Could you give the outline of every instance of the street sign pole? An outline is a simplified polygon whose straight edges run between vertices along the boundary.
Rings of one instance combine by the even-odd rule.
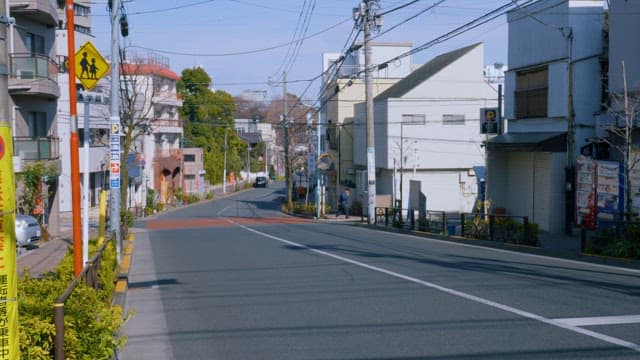
[[[119,49],[120,0],[113,0],[112,5],[111,22],[112,26],[111,41],[111,62],[110,123],[111,127],[110,142],[110,170],[116,165],[120,167],[120,128],[119,105],[119,90],[120,83],[119,66],[120,47]],[[110,229],[115,236],[116,244],[116,248],[118,263],[121,259],[120,210],[121,206],[120,185],[120,173],[115,174],[111,173],[110,178]]]
[[[84,110],[84,123],[83,130],[84,128],[83,151],[84,156],[83,167],[83,214],[83,240],[82,263],[87,264],[89,260],[89,220],[89,181],[90,173],[89,166],[90,162],[89,147],[89,131],[90,127],[89,123],[90,115],[90,110],[89,97],[87,92],[83,90]]]

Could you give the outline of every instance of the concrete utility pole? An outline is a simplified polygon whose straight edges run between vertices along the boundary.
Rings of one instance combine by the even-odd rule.
[[[316,218],[320,218],[323,214],[322,203],[321,198],[322,194],[321,187],[322,183],[321,178],[321,172],[318,166],[318,160],[321,153],[322,125],[320,116],[318,116],[318,122],[316,130],[317,142],[316,146],[315,163],[316,167],[315,171],[316,177]],[[311,169],[308,170],[311,171]]]
[[[283,121],[284,141],[285,163],[285,179],[287,190],[287,203],[288,209],[292,209],[292,194],[291,173],[291,169],[289,155],[289,128],[287,98],[287,73],[283,71],[283,116],[282,123]]]
[[[120,88],[119,33],[120,15],[119,17],[120,4],[120,0],[112,0],[112,4],[111,21],[112,25],[111,42],[111,65],[110,120],[111,129],[110,144],[110,169],[120,166],[120,127],[119,104]],[[117,258],[120,262],[121,254],[120,213],[121,209],[120,184],[120,173],[114,173],[113,170],[110,174],[110,231],[115,235]]]
[[[379,0],[363,0],[359,7],[354,8],[354,19],[358,25],[363,26],[364,36],[365,76],[366,121],[367,135],[367,164],[368,194],[367,209],[368,223],[373,223],[375,214],[376,193],[375,148],[374,115],[372,74],[371,53],[371,34],[372,28],[377,30],[381,25],[381,18],[375,15],[374,7],[379,7]]]

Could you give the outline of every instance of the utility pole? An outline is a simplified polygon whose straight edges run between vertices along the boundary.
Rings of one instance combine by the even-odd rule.
[[[120,18],[119,14],[120,6],[120,0],[112,0],[111,17],[112,30],[111,37],[111,66],[110,117],[111,132],[110,141],[110,162],[111,168],[120,166],[120,118],[119,114],[120,78],[119,72],[120,68],[119,59],[120,54],[119,41],[119,30]],[[120,183],[120,173],[110,172],[110,231],[115,235],[117,258],[120,262],[121,256],[120,212],[121,208]]]
[[[321,142],[322,126],[321,117],[319,114],[318,118],[318,122],[316,130],[317,139],[315,159],[316,169],[315,168],[316,180],[316,218],[319,220],[323,213],[321,198],[322,194],[321,187],[322,182],[321,179],[321,172],[318,166],[318,160],[320,156],[321,150]],[[317,113],[320,114],[320,112]]]
[[[368,188],[367,215],[369,224],[373,223],[375,214],[376,193],[375,148],[374,115],[373,96],[372,70],[371,57],[371,34],[372,28],[377,30],[381,25],[381,17],[375,15],[374,7],[379,7],[379,0],[363,0],[359,7],[355,8],[353,13],[356,24],[363,26],[364,38],[365,72],[365,89],[366,111],[367,145],[367,170]]]
[[[227,128],[225,128],[224,139],[224,152],[223,171],[223,193],[226,193],[226,187],[227,167]]]
[[[291,173],[291,169],[289,155],[289,124],[288,117],[287,94],[287,73],[283,71],[283,118],[282,120],[284,128],[284,141],[285,163],[285,179],[287,190],[287,203],[288,209],[292,209],[292,194]]]
[[[4,280],[4,292],[0,293],[0,302],[5,306],[5,312],[2,317],[5,323],[1,326],[3,333],[1,337],[3,343],[0,346],[4,359],[16,360],[21,358],[20,353],[18,325],[17,278],[16,239],[14,230],[15,216],[15,176],[13,168],[13,143],[12,130],[10,122],[8,84],[9,67],[7,63],[8,55],[7,40],[8,36],[7,28],[12,29],[13,19],[9,17],[9,7],[6,0],[0,0],[0,150],[0,224],[3,224],[0,228],[0,275]]]
[[[75,80],[75,33],[73,0],[66,0],[68,61],[70,114],[70,149],[71,171],[72,218],[72,224],[74,263],[74,275],[78,276],[81,272],[83,268],[82,257],[81,208],[80,182],[79,159],[79,143],[78,130],[77,107],[77,94]]]

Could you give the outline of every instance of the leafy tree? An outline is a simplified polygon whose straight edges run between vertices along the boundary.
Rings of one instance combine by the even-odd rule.
[[[55,190],[48,186],[47,194],[42,194],[42,182],[46,179],[54,179],[57,174],[56,167],[42,162],[35,162],[31,164],[26,164],[24,170],[16,175],[20,196],[17,197],[17,207],[18,213],[25,214],[32,214],[37,205],[38,199],[43,200],[40,196],[45,195],[49,199]]]
[[[181,115],[185,120],[185,142],[188,147],[201,147],[204,151],[204,166],[206,173],[206,180],[211,183],[217,183],[222,182],[224,163],[224,155],[226,150],[228,172],[241,170],[246,153],[246,146],[237,135],[234,129],[234,117],[236,110],[236,105],[232,96],[226,92],[219,90],[214,92],[210,88],[212,80],[203,68],[193,68],[183,70],[181,79],[178,83],[178,92],[183,96],[183,106],[181,110]]]

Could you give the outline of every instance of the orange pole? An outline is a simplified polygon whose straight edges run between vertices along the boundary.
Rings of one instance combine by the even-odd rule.
[[[74,263],[74,275],[77,276],[81,273],[83,268],[82,259],[81,209],[79,155],[79,139],[77,131],[78,126],[77,119],[77,96],[75,78],[75,38],[74,34],[75,30],[74,19],[73,0],[66,0],[67,35],[68,41],[68,60],[70,115],[70,124],[71,128],[70,139],[71,180],[72,210],[72,227]]]

